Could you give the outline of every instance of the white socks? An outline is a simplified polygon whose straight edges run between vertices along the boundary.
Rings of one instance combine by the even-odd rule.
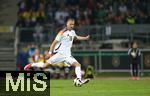
[[[75,73],[77,77],[77,78],[81,79],[81,68],[82,67],[79,66],[75,67]]]
[[[43,67],[44,65],[44,63],[43,62],[39,62],[37,63],[32,63],[32,67]]]

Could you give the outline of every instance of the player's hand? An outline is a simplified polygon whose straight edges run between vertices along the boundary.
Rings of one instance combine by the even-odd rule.
[[[88,40],[90,39],[90,35],[88,35],[85,37],[87,41]]]

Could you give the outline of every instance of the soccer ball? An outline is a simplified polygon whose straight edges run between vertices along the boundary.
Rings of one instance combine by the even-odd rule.
[[[73,82],[74,86],[79,87],[81,87],[82,83],[82,82],[79,78],[75,78]]]

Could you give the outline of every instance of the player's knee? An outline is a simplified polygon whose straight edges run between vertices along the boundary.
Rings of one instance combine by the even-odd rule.
[[[75,62],[74,61],[73,66],[77,67],[82,65],[81,64],[77,62]]]

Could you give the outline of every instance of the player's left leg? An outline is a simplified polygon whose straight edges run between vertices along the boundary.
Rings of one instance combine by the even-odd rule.
[[[81,79],[81,64],[80,64],[77,62],[73,62],[72,64],[75,68],[75,73],[77,78]]]
[[[135,64],[135,69],[136,73],[135,71],[136,80],[137,80],[141,79],[139,77],[139,64]]]
[[[136,76],[135,69],[136,68],[135,64],[131,64],[131,71],[132,79],[135,80],[136,80]]]
[[[65,60],[65,62],[69,63],[70,64],[75,67],[75,73],[78,80],[81,81],[82,84],[84,84],[88,83],[90,79],[86,79],[82,80],[81,69],[81,65],[74,57],[70,56],[69,58],[68,56]]]

